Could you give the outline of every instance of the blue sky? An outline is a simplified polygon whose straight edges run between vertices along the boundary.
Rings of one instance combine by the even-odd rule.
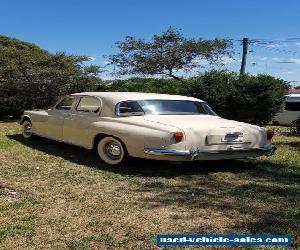
[[[161,32],[171,26],[179,28],[186,37],[201,37],[207,39],[218,37],[238,40],[244,37],[252,39],[270,39],[274,43],[265,45],[253,44],[249,49],[254,51],[249,53],[247,71],[251,73],[266,73],[289,80],[300,80],[300,40],[290,40],[290,38],[300,38],[300,0],[287,0],[283,1],[277,0],[270,1],[254,0],[184,0],[112,0],[108,1],[92,0],[46,0],[42,1],[36,0],[2,0],[0,7],[0,33],[23,40],[35,43],[41,47],[52,52],[65,51],[71,54],[88,55],[96,59],[93,63],[102,64],[106,63],[103,56],[116,52],[114,42],[121,40],[127,35],[148,39],[153,35]],[[233,59],[225,58],[226,68],[239,71],[241,46],[236,40],[234,44],[235,55]]]

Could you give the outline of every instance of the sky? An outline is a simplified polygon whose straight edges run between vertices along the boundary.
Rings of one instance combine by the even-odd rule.
[[[128,35],[149,40],[153,34],[159,34],[170,26],[178,28],[186,37],[207,39],[220,38],[232,38],[234,54],[233,58],[224,58],[224,69],[239,71],[242,47],[239,40],[247,36],[253,43],[250,44],[246,71],[252,74],[265,73],[291,81],[296,85],[300,85],[300,1],[296,0],[242,0],[181,0],[112,0],[108,1],[94,0],[1,0],[0,7],[0,34],[9,36],[36,44],[42,48],[52,52],[64,51],[70,54],[90,56],[94,63],[104,66],[106,62],[105,55],[109,55],[117,52],[115,42],[122,40]],[[103,77],[109,78],[109,68]]]

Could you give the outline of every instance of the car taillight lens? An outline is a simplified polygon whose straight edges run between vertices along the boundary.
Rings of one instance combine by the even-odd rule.
[[[272,130],[267,130],[267,140],[271,140],[272,139],[274,135],[274,131]]]
[[[183,137],[183,132],[175,132],[173,135],[175,141],[178,142],[182,141]]]

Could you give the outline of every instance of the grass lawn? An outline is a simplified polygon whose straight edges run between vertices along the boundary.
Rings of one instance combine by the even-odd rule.
[[[278,148],[276,154],[270,157],[262,157],[255,160],[237,161],[201,162],[185,164],[173,164],[162,162],[139,160],[124,168],[111,168],[101,163],[95,153],[84,149],[36,137],[26,140],[21,137],[19,124],[11,122],[0,122],[0,249],[149,249],[156,248],[155,238],[158,233],[241,234],[289,234],[296,238],[294,246],[299,245],[300,225],[300,137],[279,135],[275,137],[274,142]]]

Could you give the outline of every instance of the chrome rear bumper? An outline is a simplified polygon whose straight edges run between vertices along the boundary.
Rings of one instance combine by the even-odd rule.
[[[203,157],[217,155],[231,156],[245,154],[252,154],[257,156],[262,155],[272,155],[276,151],[276,147],[273,145],[269,145],[271,146],[259,148],[245,149],[231,149],[231,148],[227,150],[202,150],[198,149],[192,150],[171,150],[165,149],[149,148],[145,148],[144,151],[145,154],[161,156],[165,155],[166,156],[185,156],[193,160],[197,158],[201,159],[201,157]]]

